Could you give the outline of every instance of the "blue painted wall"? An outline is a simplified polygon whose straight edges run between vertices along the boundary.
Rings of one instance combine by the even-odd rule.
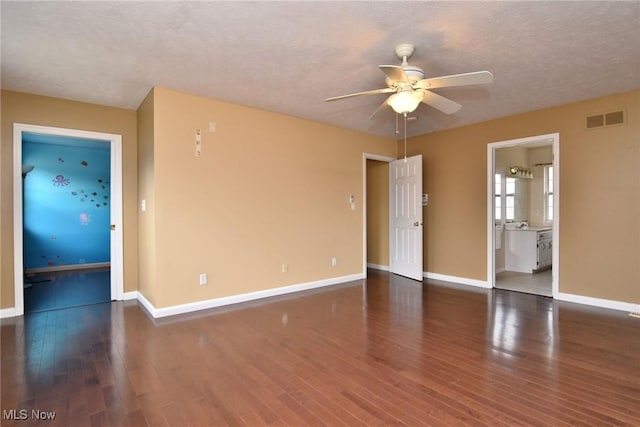
[[[91,147],[47,144],[36,142],[29,142],[26,136],[23,142],[23,164],[33,165],[34,169],[24,179],[24,263],[26,268],[82,264],[110,261],[110,147],[108,143],[92,141]]]

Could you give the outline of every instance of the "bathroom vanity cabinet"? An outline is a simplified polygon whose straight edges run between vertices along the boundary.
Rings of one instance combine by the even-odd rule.
[[[506,230],[505,235],[505,270],[526,273],[534,273],[551,267],[552,263],[552,230],[548,228],[544,229],[535,229],[528,228],[520,230]]]

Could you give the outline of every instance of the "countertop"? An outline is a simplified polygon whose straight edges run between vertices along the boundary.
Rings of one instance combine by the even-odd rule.
[[[518,228],[505,228],[505,231],[537,231],[535,232],[544,231],[548,231],[552,230],[552,227],[540,227],[530,226],[532,227],[526,226],[528,227]]]

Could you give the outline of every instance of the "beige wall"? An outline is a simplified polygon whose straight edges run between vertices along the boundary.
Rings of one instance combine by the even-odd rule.
[[[363,269],[362,249],[363,229],[362,206],[363,152],[390,156],[397,150],[394,141],[291,117],[164,89],[156,88],[153,94],[153,173],[141,169],[140,176],[153,176],[154,184],[139,195],[142,200],[155,192],[152,211],[155,215],[155,271],[156,284],[154,304],[157,308],[361,273]],[[202,157],[194,156],[195,128],[202,128]],[[209,285],[198,286],[199,273],[208,273]],[[141,258],[141,272],[154,268],[149,259]],[[349,194],[355,194],[356,210],[350,210]],[[208,126],[211,121],[216,123],[216,133],[209,133]],[[141,234],[140,248],[149,245]],[[281,273],[281,264],[288,264],[288,272]],[[149,168],[146,160],[141,159],[140,168]],[[331,257],[337,257],[337,266],[331,267]]]
[[[367,263],[374,264],[381,266],[389,266],[389,165],[387,162],[372,160],[367,160],[367,259]]]
[[[527,113],[412,138],[408,145],[409,155],[422,154],[424,158],[424,189],[430,196],[430,203],[425,212],[425,271],[486,281],[487,173],[487,143],[558,132],[560,136],[560,248],[559,283],[561,292],[630,303],[640,303],[640,91],[625,93]],[[585,130],[585,117],[591,114],[621,109],[626,109],[627,121],[625,125],[589,130]]]
[[[138,201],[138,217],[139,237],[138,256],[139,262],[138,289],[147,299],[151,304],[155,304],[156,299],[156,237],[155,216],[154,145],[155,126],[154,115],[154,90],[152,90],[137,110],[138,131],[138,192],[141,196]],[[141,211],[141,200],[145,201],[146,211]]]
[[[124,278],[124,290],[128,291],[137,290],[138,261],[137,256],[137,164],[137,150],[136,111],[128,110],[2,90],[1,105],[2,114],[1,123],[1,154],[0,167],[2,199],[0,229],[1,265],[0,308],[14,307],[13,228],[13,123],[21,123],[118,134],[122,135],[123,165],[123,186]]]

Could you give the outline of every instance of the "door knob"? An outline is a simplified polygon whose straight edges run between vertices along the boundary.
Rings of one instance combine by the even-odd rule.
[[[413,225],[417,227],[418,226],[424,225],[422,223],[418,222],[414,222],[414,223]]]
[[[116,230],[116,226],[115,224],[111,224],[110,227],[111,231],[115,231]]]

